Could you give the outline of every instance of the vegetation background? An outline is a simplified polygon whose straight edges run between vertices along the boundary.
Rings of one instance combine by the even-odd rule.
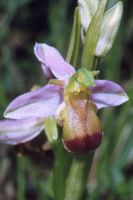
[[[77,4],[77,0],[51,0],[47,1],[41,0],[1,0],[0,3],[0,115],[2,120],[3,112],[9,102],[17,96],[31,89],[33,85],[38,84],[43,85],[46,81],[43,75],[38,62],[33,53],[33,47],[36,41],[40,42],[44,42],[54,46],[60,50],[65,57],[67,51],[72,25],[74,9]],[[93,165],[93,169],[89,178],[90,180],[83,200],[98,200],[102,199],[109,200],[133,200],[133,61],[132,57],[133,47],[133,0],[123,0],[124,8],[124,12],[120,30],[114,45],[108,56],[104,58],[100,65],[101,73],[100,78],[112,80],[117,82],[122,85],[130,97],[130,101],[119,107],[106,109],[100,113],[104,131],[104,138],[103,143],[97,151]],[[53,196],[51,188],[52,184],[52,178],[51,171],[53,164],[54,157],[47,142],[41,143],[43,135],[38,138],[38,142],[33,141],[25,144],[13,147],[8,145],[0,144],[0,200],[43,200],[52,200]],[[118,1],[114,0],[108,0],[108,9]]]

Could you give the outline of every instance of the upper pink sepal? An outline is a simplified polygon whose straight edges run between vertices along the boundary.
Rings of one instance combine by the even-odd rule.
[[[63,80],[68,78],[73,74],[75,73],[75,69],[68,63],[65,61],[57,49],[48,45],[44,43],[36,43],[34,47],[34,52],[36,56],[41,63],[44,73],[46,76],[51,78],[52,74],[57,78]]]

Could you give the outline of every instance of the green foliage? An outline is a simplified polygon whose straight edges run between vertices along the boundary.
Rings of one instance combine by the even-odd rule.
[[[81,24],[80,19],[79,7],[76,7],[75,10],[73,25],[72,30],[70,41],[67,55],[66,60],[68,62],[71,64],[76,67],[76,63],[77,65],[76,61],[79,53],[80,41],[80,35],[81,27],[80,22]]]

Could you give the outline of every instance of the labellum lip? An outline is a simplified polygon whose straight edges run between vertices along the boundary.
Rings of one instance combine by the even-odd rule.
[[[88,92],[83,91],[76,95],[72,95],[68,97],[68,101],[64,102],[66,103],[66,108],[64,114],[63,135],[63,140],[64,148],[69,151],[69,152],[82,154],[83,153],[88,153],[89,151],[93,151],[101,144],[102,140],[102,129],[101,124],[96,112],[96,108],[92,101],[89,98]]]
[[[93,151],[101,144],[102,140],[102,133],[98,132],[100,133],[96,132],[98,133],[92,133],[94,134],[90,135],[87,134],[82,137],[77,137],[73,139],[63,140],[63,143],[66,150],[73,153],[77,153],[81,154],[84,153],[88,153],[89,151]]]

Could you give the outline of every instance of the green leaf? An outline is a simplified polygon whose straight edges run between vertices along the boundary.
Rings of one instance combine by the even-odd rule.
[[[93,68],[94,59],[95,51],[98,40],[100,36],[100,33],[102,22],[104,11],[106,4],[107,0],[101,0],[101,2],[99,4],[98,8],[96,12],[92,18],[92,19],[88,28],[87,31],[84,44],[83,51],[82,55],[81,66],[84,67],[91,69]]]
[[[79,51],[80,43],[80,17],[79,8],[78,6],[75,10],[74,19],[72,31],[70,41],[67,55],[66,60],[68,62],[74,66],[76,66],[77,59]]]

